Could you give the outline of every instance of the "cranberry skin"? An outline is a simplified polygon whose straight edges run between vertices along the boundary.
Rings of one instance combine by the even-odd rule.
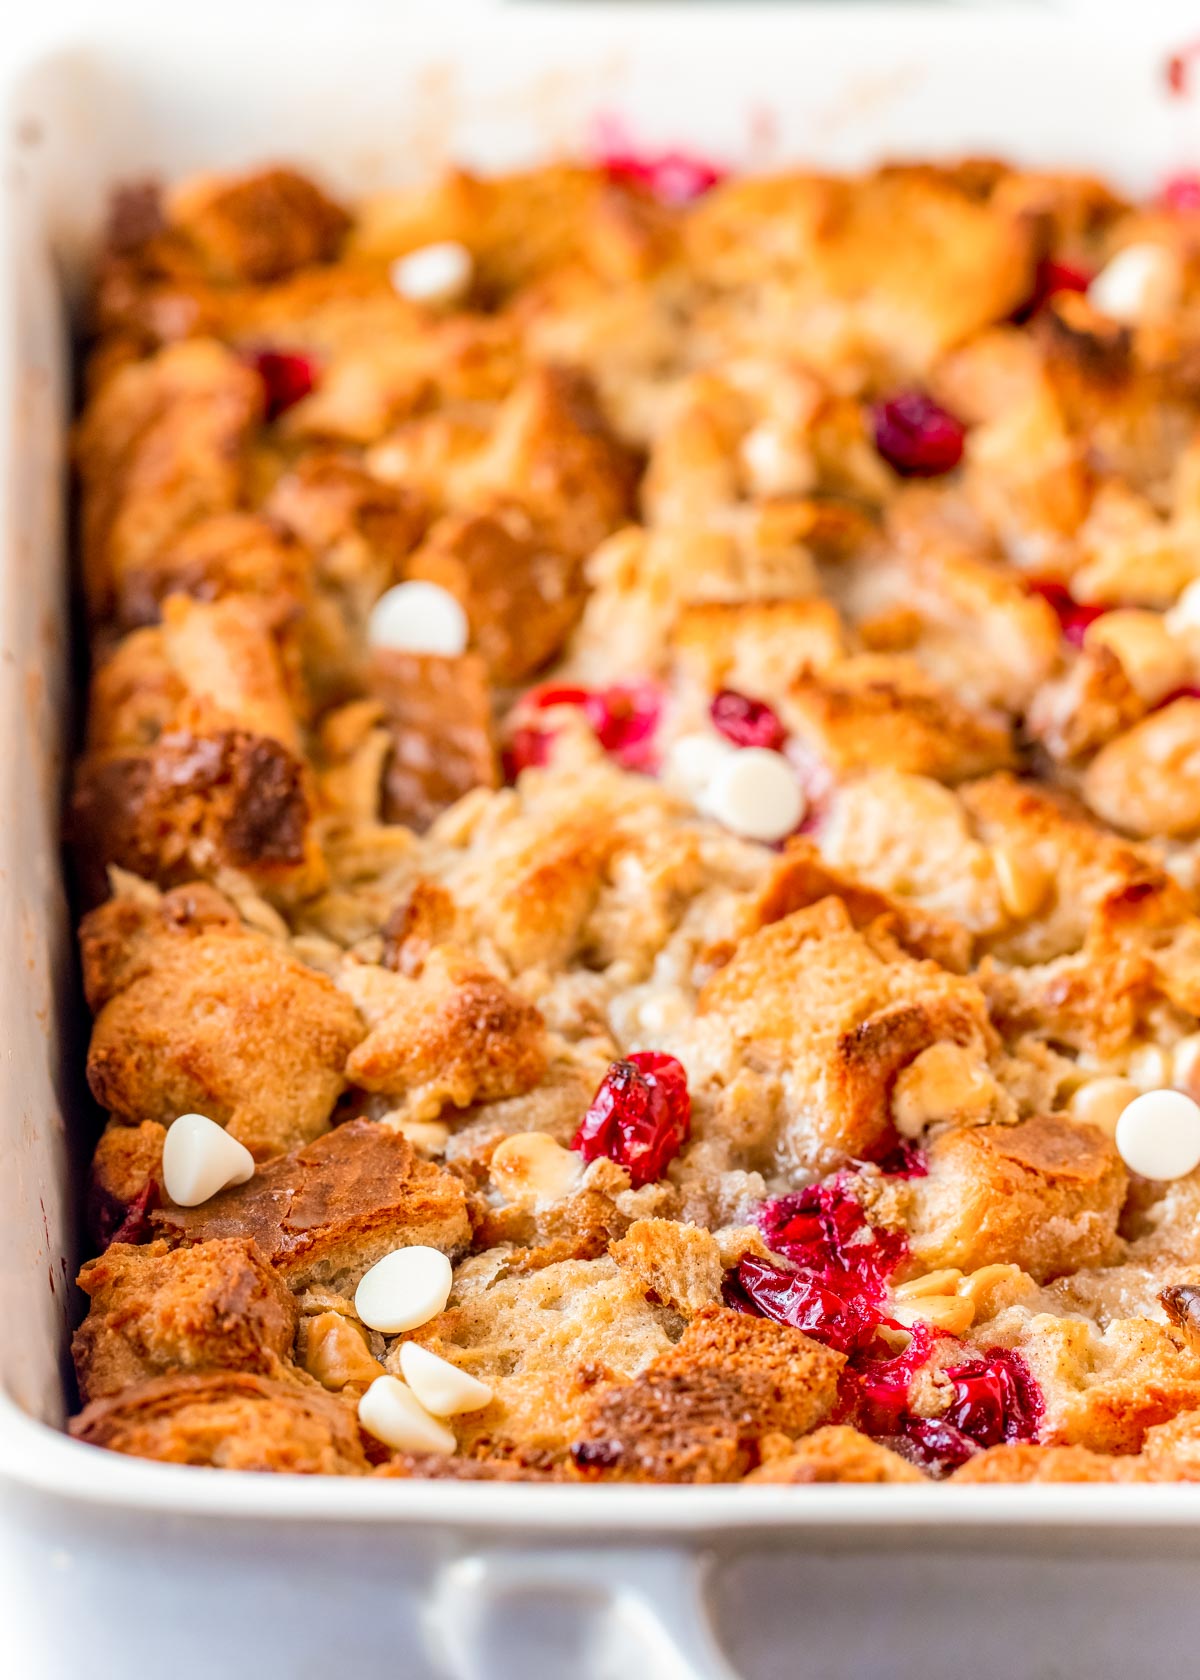
[[[1028,579],[1028,588],[1047,602],[1058,617],[1061,633],[1068,643],[1077,648],[1081,647],[1088,627],[1110,610],[1107,606],[1089,605],[1077,602],[1066,585],[1059,580],[1040,578]]]
[[[832,1181],[762,1203],[755,1219],[769,1247],[843,1296],[858,1292],[873,1303],[881,1298],[886,1280],[908,1252],[903,1234],[877,1230],[869,1224],[858,1200],[850,1193],[840,1175]]]
[[[627,1168],[634,1188],[659,1179],[690,1133],[691,1104],[684,1069],[675,1057],[659,1052],[639,1052],[610,1065],[572,1144],[588,1162],[604,1156]]]
[[[628,685],[615,685],[586,693],[583,705],[585,715],[604,749],[624,767],[633,770],[651,771],[655,764],[653,741],[660,719],[662,707],[662,692],[656,684],[647,681]]]
[[[264,409],[266,421],[273,421],[309,394],[316,386],[316,365],[311,357],[298,352],[264,349],[249,354],[248,361],[259,375],[264,389]]]
[[[718,732],[737,747],[758,747],[776,751],[781,750],[787,734],[780,719],[768,704],[731,689],[723,689],[716,694],[710,706],[711,721]]]
[[[961,461],[965,440],[965,428],[955,416],[943,408],[924,392],[913,390],[901,392],[876,404],[872,411],[875,446],[882,457],[902,476],[923,478],[940,476],[953,470]]]
[[[855,1279],[843,1277],[848,1292],[843,1294],[809,1272],[792,1270],[780,1264],[754,1256],[745,1256],[723,1288],[724,1301],[732,1307],[802,1330],[812,1338],[837,1351],[848,1354],[868,1346],[883,1318],[879,1310],[867,1296],[854,1290]]]
[[[1045,1406],[1041,1393],[1022,1356],[1009,1350],[992,1346],[943,1372],[953,1389],[953,1398],[943,1417],[979,1447],[986,1448],[1007,1442],[1035,1440]]]

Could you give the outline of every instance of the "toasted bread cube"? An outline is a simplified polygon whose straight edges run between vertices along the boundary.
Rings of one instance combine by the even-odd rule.
[[[83,1267],[77,1282],[91,1300],[90,1312],[74,1336],[72,1347],[82,1400],[86,1403],[171,1371],[248,1370],[271,1376],[290,1360],[298,1317],[295,1300],[250,1239],[227,1238],[172,1252],[163,1240],[139,1247],[117,1242]]]
[[[330,980],[300,962],[282,944],[247,930],[213,890],[178,888],[153,907],[130,899],[113,899],[86,916],[81,931],[87,994],[97,1014],[88,1057],[88,1077],[98,1102],[131,1125],[150,1119],[169,1126],[182,1112],[204,1112],[262,1159],[323,1132],[345,1083],[345,1059],[363,1032],[356,1011]]]

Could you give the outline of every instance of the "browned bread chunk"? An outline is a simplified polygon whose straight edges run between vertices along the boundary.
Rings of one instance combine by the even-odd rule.
[[[387,651],[374,654],[368,680],[370,690],[381,702],[393,745],[383,775],[382,810],[384,820],[424,830],[440,812],[476,786],[495,787],[499,784],[499,764],[493,734],[490,697],[483,661],[474,653],[451,659],[434,655]]]
[[[76,1281],[92,1301],[88,1315],[71,1343],[81,1397],[85,1403],[173,1370],[242,1369],[272,1376],[290,1357],[298,1319],[294,1298],[249,1239],[228,1237],[174,1252],[162,1241],[138,1247],[118,1242],[84,1266]]]
[[[78,1441],[135,1456],[175,1464],[294,1474],[366,1474],[368,1467],[353,1411],[318,1387],[278,1381],[247,1372],[221,1372],[175,1375],[155,1378],[93,1403],[70,1422],[70,1432]]]
[[[201,887],[174,889],[155,907],[130,899],[113,899],[86,916],[81,928],[85,990],[96,1014],[88,1060],[88,1078],[98,1102],[131,1125],[150,1118],[169,1126],[182,1112],[204,1112],[262,1158],[323,1132],[344,1085],[344,1062],[363,1031],[352,1004],[322,975],[305,966],[280,943],[244,928],[219,894]]]
[[[756,1465],[762,1437],[772,1432],[801,1436],[822,1421],[834,1406],[843,1357],[810,1340],[799,1331],[716,1306],[701,1311],[672,1351],[660,1357],[630,1383],[609,1386],[600,1391],[572,1448],[573,1463],[584,1477],[665,1482],[714,1482],[738,1480]]]
[[[435,1165],[417,1159],[407,1138],[383,1125],[364,1120],[348,1122],[315,1142],[264,1164],[247,1183],[224,1190],[197,1209],[184,1209],[168,1204],[152,1214],[153,1228],[176,1243],[205,1244],[220,1238],[249,1237],[293,1290],[323,1284],[351,1294],[362,1274],[383,1255],[406,1245],[429,1245],[455,1256],[466,1249],[470,1235],[462,1181]]]
[[[310,180],[293,169],[276,168],[235,179],[221,178],[197,180],[172,195],[169,214],[173,225],[187,235],[213,279],[226,282],[239,281],[261,282],[279,279],[306,265],[333,259],[350,224],[348,215]]]
[[[996,1261],[1017,1264],[1040,1281],[1111,1259],[1128,1176],[1113,1145],[1098,1129],[1059,1118],[1035,1117],[1011,1126],[960,1127],[945,1132],[929,1146],[929,1176],[911,1181],[910,1239],[913,1256],[927,1270],[951,1265],[969,1271]]]

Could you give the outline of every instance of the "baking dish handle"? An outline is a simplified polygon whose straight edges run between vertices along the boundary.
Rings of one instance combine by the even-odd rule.
[[[606,1548],[509,1548],[479,1551],[445,1566],[438,1576],[426,1616],[430,1650],[450,1680],[513,1680],[517,1677],[560,1672],[548,1644],[546,1610],[556,1607],[576,1621],[580,1650],[572,1649],[570,1672],[580,1680],[617,1680],[637,1674],[648,1680],[739,1680],[717,1642],[707,1593],[712,1559],[689,1549]]]

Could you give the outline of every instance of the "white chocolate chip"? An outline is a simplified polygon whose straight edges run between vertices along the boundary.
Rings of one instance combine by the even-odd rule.
[[[1129,1055],[1126,1068],[1126,1075],[1140,1091],[1144,1092],[1170,1088],[1173,1083],[1173,1056],[1171,1051],[1156,1045],[1142,1045]]]
[[[1175,1088],[1191,1092],[1197,1084],[1200,1071],[1200,1033],[1193,1033],[1180,1040],[1174,1048],[1172,1075],[1172,1083]]]
[[[781,840],[794,832],[805,815],[806,803],[794,771],[784,756],[764,748],[750,747],[738,750],[720,762],[698,802],[699,808],[739,837],[769,843]]]
[[[667,786],[684,797],[694,802],[700,798],[718,770],[737,750],[732,744],[714,732],[695,732],[678,737],[667,750],[663,770],[663,778]]]
[[[1116,1146],[1126,1165],[1133,1171],[1148,1179],[1164,1181],[1185,1177],[1200,1166],[1200,1106],[1183,1092],[1160,1090],[1138,1095],[1123,1111],[1116,1125]]]
[[[226,1187],[247,1182],[255,1171],[255,1162],[249,1150],[220,1126],[203,1115],[191,1113],[179,1116],[168,1130],[163,1149],[162,1166],[164,1187],[170,1200],[181,1207],[193,1207],[202,1204]]]
[[[400,1361],[403,1377],[421,1405],[434,1416],[444,1417],[481,1409],[493,1399],[492,1389],[468,1373],[416,1343],[406,1342],[400,1349]]]
[[[1166,612],[1164,620],[1166,627],[1171,634],[1178,635],[1200,630],[1200,577],[1187,584],[1172,607]]]
[[[1024,920],[1036,914],[1046,900],[1052,877],[1036,858],[1008,844],[998,844],[992,848],[991,856],[1004,909],[1015,920]]]
[[[370,647],[449,657],[461,656],[469,643],[469,625],[465,611],[457,598],[438,585],[425,580],[409,580],[389,588],[374,604],[368,621],[367,638]]]
[[[457,1443],[453,1432],[429,1413],[421,1404],[411,1389],[394,1376],[384,1375],[375,1379],[359,1399],[357,1411],[361,1425],[378,1439],[398,1451],[413,1453],[454,1453]]]
[[[741,440],[740,457],[752,491],[759,496],[781,496],[801,494],[812,488],[816,475],[813,459],[806,449],[794,442],[778,425],[765,421],[753,427]]]
[[[1139,1088],[1129,1079],[1112,1076],[1101,1076],[1088,1081],[1077,1089],[1070,1100],[1069,1111],[1075,1120],[1095,1126],[1111,1139],[1115,1134],[1118,1120],[1123,1112],[1139,1094]]]
[[[455,241],[441,241],[415,250],[397,259],[391,264],[389,275],[394,291],[411,301],[423,303],[449,303],[461,300],[470,289],[474,267],[472,255],[464,245]]]
[[[401,1134],[411,1143],[416,1153],[426,1158],[431,1158],[444,1154],[451,1135],[450,1128],[445,1122],[431,1120],[425,1121],[413,1120],[393,1111],[382,1116],[379,1122],[390,1130]]]
[[[1114,320],[1130,325],[1167,315],[1179,300],[1180,278],[1178,264],[1172,252],[1162,245],[1149,242],[1138,242],[1125,247],[1114,256],[1088,287],[1088,298],[1097,309]]]
[[[940,1042],[926,1048],[897,1076],[892,1093],[892,1117],[897,1130],[906,1138],[917,1139],[932,1122],[950,1119],[964,1121],[985,1119],[998,1108],[1000,1094],[990,1069],[966,1048],[950,1042]]]
[[[502,1142],[492,1154],[490,1168],[493,1179],[508,1200],[515,1203],[544,1203],[558,1201],[577,1187],[582,1169],[581,1156],[561,1145],[544,1131],[514,1134]]]
[[[359,1282],[355,1295],[355,1311],[364,1324],[389,1335],[419,1327],[444,1310],[452,1284],[452,1268],[446,1256],[437,1249],[423,1245],[414,1245],[393,1251],[370,1268]]]

